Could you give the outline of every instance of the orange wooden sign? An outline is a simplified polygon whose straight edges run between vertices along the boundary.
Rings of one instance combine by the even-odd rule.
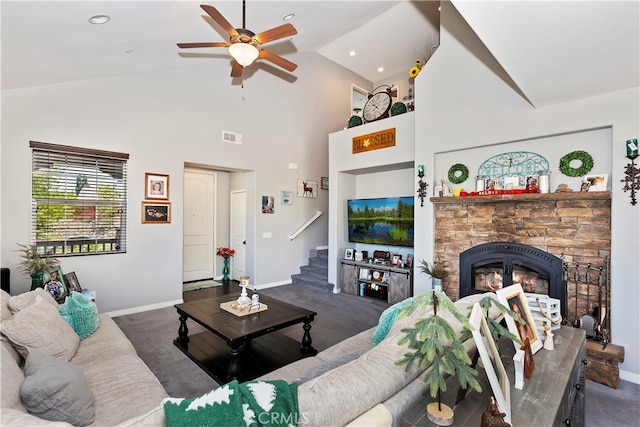
[[[354,137],[352,141],[352,154],[370,151],[385,148],[396,146],[396,131],[395,127],[390,129],[384,130],[369,134]]]

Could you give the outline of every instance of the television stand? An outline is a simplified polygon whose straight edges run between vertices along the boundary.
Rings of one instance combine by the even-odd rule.
[[[367,298],[371,298],[385,302],[389,304],[394,304],[403,300],[413,295],[413,269],[397,267],[389,264],[362,262],[343,259],[341,262],[341,280],[340,284],[343,292]]]

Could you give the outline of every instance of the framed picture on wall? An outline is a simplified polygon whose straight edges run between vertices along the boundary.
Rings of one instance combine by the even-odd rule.
[[[321,177],[321,189],[324,190],[329,190],[329,178],[327,177]]]
[[[304,180],[299,179],[297,182],[297,196],[305,198],[317,198],[318,186],[318,181]]]
[[[149,173],[145,173],[145,199],[169,200],[169,175],[161,174]]]
[[[142,201],[142,223],[152,223],[167,224],[171,222],[171,204],[167,202],[152,202]]]

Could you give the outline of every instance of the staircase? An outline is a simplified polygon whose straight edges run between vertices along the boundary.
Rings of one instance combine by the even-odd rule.
[[[300,285],[312,287],[330,292],[333,292],[333,285],[328,282],[328,250],[316,250],[316,256],[309,257],[309,264],[300,267],[301,272],[291,276],[293,286],[294,285]]]

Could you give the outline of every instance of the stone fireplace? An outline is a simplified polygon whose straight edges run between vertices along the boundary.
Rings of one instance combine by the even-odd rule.
[[[512,264],[508,263],[506,274],[504,258],[490,257],[481,270],[461,269],[461,255],[467,251],[473,262],[480,251],[471,248],[514,251],[519,255],[536,253],[538,261],[530,260],[516,263],[516,273],[524,275],[519,280],[539,293],[546,293],[561,300],[563,318],[569,324],[594,306],[601,275],[597,274],[599,266],[607,266],[611,248],[611,207],[610,192],[574,192],[568,193],[531,194],[464,197],[433,197],[435,221],[435,237],[434,248],[435,256],[445,261],[450,274],[443,286],[449,296],[455,300],[470,293],[497,286],[492,276],[506,276],[508,281],[499,285],[509,285],[513,277]],[[562,284],[563,265],[571,268],[566,290]],[[552,256],[545,257],[545,252]],[[608,302],[611,295],[606,295]]]

